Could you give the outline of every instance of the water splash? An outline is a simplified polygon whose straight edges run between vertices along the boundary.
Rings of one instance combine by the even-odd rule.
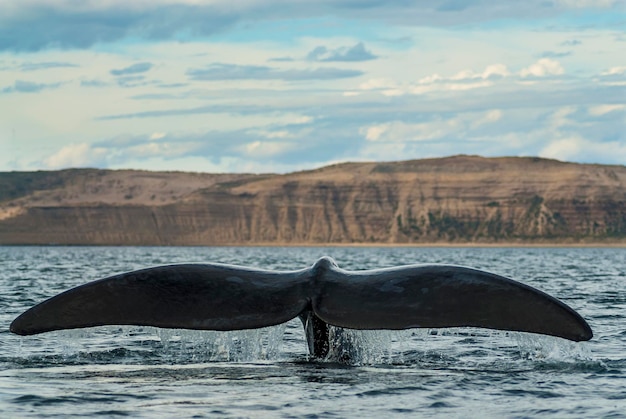
[[[549,336],[517,332],[509,332],[511,338],[516,342],[521,358],[526,360],[537,361],[571,362],[582,361],[590,361],[592,358],[588,345],[584,342],[573,342]]]
[[[329,340],[330,352],[326,359],[327,361],[343,363],[353,365],[398,364],[404,361],[403,356],[411,337],[411,331],[405,330],[400,331],[390,330],[359,330],[330,326],[329,329]]]
[[[311,359],[307,354],[304,334],[300,322],[290,322],[282,325],[259,329],[224,332],[153,328],[149,327],[109,326],[53,332],[44,337],[30,338],[28,347],[20,343],[16,358],[53,363],[113,363],[134,364],[138,363],[175,364],[179,365],[202,362],[249,362],[286,359]],[[420,365],[424,368],[486,370],[500,367],[505,370],[537,368],[541,365],[567,367],[574,364],[581,365],[593,362],[588,345],[547,336],[524,333],[465,328],[392,330],[356,330],[330,326],[329,331],[330,352],[324,361],[358,366],[371,365]]]
[[[505,370],[527,368],[526,362],[536,365],[579,365],[595,364],[588,345],[578,342],[572,342],[553,337],[527,333],[468,328],[422,329],[398,330],[357,330],[332,327],[329,328],[330,352],[326,361],[355,365],[423,365],[424,367],[478,370],[492,369],[496,366]]]
[[[12,355],[16,360],[25,359],[29,365],[36,364],[56,364],[60,363],[77,364],[87,363],[160,364],[185,364],[201,362],[217,362],[221,361],[244,362],[280,359],[281,351],[286,324],[276,326],[258,329],[226,332],[202,331],[178,329],[162,329],[150,327],[118,326],[103,326],[85,329],[66,330],[53,332],[41,337],[30,337],[28,346],[21,344],[23,338],[18,338],[20,341],[19,350]]]
[[[277,359],[280,353],[286,324],[276,326],[257,329],[221,332],[209,331],[199,331],[176,329],[155,329],[161,341],[164,351],[175,354],[181,358],[194,362],[201,361],[222,361],[247,362],[261,360]]]

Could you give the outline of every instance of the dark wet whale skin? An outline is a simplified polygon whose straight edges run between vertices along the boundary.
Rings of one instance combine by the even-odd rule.
[[[322,257],[310,268],[294,271],[273,271],[223,264],[187,264],[159,266],[121,274],[88,283],[66,291],[31,308],[14,320],[9,329],[15,334],[30,335],[55,330],[107,325],[135,325],[206,330],[242,330],[277,325],[299,316],[303,324],[310,354],[323,359],[329,352],[329,325],[357,329],[403,329],[419,327],[433,328],[466,326],[537,333],[556,336],[575,341],[589,340],[592,336],[591,328],[579,314],[555,298],[532,287],[492,273],[455,265],[413,265],[361,271],[348,271],[340,269],[331,257]]]

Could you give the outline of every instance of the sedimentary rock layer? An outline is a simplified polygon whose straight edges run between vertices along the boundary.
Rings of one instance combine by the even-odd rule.
[[[191,245],[318,244],[385,243],[626,243],[626,167],[567,163],[537,158],[485,158],[474,156],[455,156],[446,158],[383,163],[345,163],[314,170],[281,175],[211,174],[76,169],[56,172],[22,172],[0,173],[0,244]]]

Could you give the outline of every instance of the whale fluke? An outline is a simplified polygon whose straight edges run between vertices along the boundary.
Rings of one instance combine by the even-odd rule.
[[[284,323],[299,315],[309,305],[307,289],[310,285],[305,272],[285,272],[281,273],[215,264],[190,264],[162,266],[125,273],[88,283],[66,291],[31,308],[15,319],[10,326],[11,332],[21,335],[31,335],[56,330],[81,328],[106,325],[130,325],[222,331],[259,328]]]
[[[396,329],[419,328],[473,327],[536,333],[555,336],[574,341],[590,340],[592,336],[591,328],[581,316],[567,305],[545,293],[529,286],[495,274],[465,267],[445,265],[418,265],[395,268],[344,273],[337,271],[327,276],[317,297],[313,297],[313,310],[318,317],[329,324],[354,329]],[[352,280],[344,280],[347,273]]]
[[[332,259],[324,256],[308,269],[293,271],[272,271],[222,264],[187,264],[160,266],[121,274],[88,283],[66,291],[31,308],[16,318],[10,326],[11,332],[21,335],[30,335],[56,330],[108,325],[133,325],[206,330],[242,330],[277,325],[298,317],[302,320],[311,355],[322,357],[328,353],[328,325],[358,329],[403,329],[420,327],[435,328],[466,326],[537,333],[578,341],[590,340],[593,332],[586,321],[575,311],[552,296],[526,285],[492,273],[464,267],[448,265],[415,265],[364,271],[349,271],[338,268]]]

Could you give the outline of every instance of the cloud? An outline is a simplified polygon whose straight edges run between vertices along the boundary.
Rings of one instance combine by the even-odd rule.
[[[342,47],[333,49],[329,49],[324,46],[318,46],[307,54],[307,59],[311,61],[326,62],[349,62],[366,61],[376,59],[377,57],[365,48],[364,44],[361,42],[351,47]]]
[[[1,90],[2,93],[37,93],[43,90],[56,88],[64,84],[60,82],[54,83],[37,83],[28,81],[18,80],[11,86],[6,87]]]
[[[619,86],[626,86],[626,66],[615,66],[617,67],[612,67],[607,70],[603,71],[597,79],[602,82],[606,85]]]
[[[561,45],[564,46],[577,46],[582,44],[582,41],[575,39],[570,39],[572,40],[567,40],[562,42]]]
[[[528,0],[521,2],[505,2],[495,7],[492,2],[485,0],[440,0],[413,2],[390,2],[379,0],[321,0],[313,2],[287,2],[283,0],[251,0],[233,5],[232,0],[216,0],[209,2],[190,0],[129,1],[125,0],[90,1],[59,0],[0,1],[0,50],[33,51],[49,48],[89,48],[97,44],[110,43],[128,39],[149,41],[172,40],[186,40],[206,37],[225,32],[243,23],[275,22],[290,19],[322,19],[328,16],[396,25],[418,27],[458,26],[502,21],[507,19],[544,18],[566,15],[573,9],[578,13],[586,9],[590,11],[621,10],[624,4],[622,0],[605,1],[585,0],[556,1]],[[603,20],[598,18],[598,26],[603,24]],[[586,19],[581,25],[590,25]]]
[[[106,82],[101,80],[96,79],[93,79],[89,80],[82,80],[80,83],[81,87],[105,87],[110,85]]]
[[[149,71],[153,66],[153,64],[148,62],[139,62],[141,63],[136,63],[124,68],[111,70],[110,73],[115,76],[122,76],[134,74],[143,73]]]
[[[282,165],[380,157],[386,147],[401,158],[454,152],[536,154],[553,141],[576,138],[606,143],[623,141],[626,71],[615,55],[619,48],[615,27],[624,12],[563,12],[569,5],[552,1],[505,2],[495,7],[485,0],[412,2],[385,2],[381,0],[348,0],[309,2],[277,0],[248,0],[241,2],[182,0],[95,1],[23,0],[9,4],[0,0],[0,39],[2,76],[0,88],[6,132],[15,126],[20,139],[28,137],[28,147],[39,154],[56,142],[58,152],[68,139],[101,142],[89,148],[108,151],[104,155],[82,149],[83,161],[127,167],[146,159],[231,161]],[[311,121],[298,128],[285,120],[295,116],[309,116]],[[594,19],[610,23],[602,30],[593,29]],[[11,53],[30,49],[61,48],[34,53]],[[70,149],[54,158],[69,160]],[[43,160],[31,153],[21,161]],[[8,161],[11,150],[0,154],[0,160]],[[120,134],[133,141],[122,145]],[[44,137],[48,147],[36,147]],[[406,41],[403,45],[392,44],[393,39]],[[63,50],[92,47],[91,51]],[[78,145],[72,155],[81,155]]]
[[[601,105],[593,106],[588,109],[589,114],[593,116],[601,116],[612,112],[626,110],[626,104],[614,104],[610,105]]]
[[[609,69],[601,73],[602,76],[611,76],[622,75],[626,74],[626,66],[617,66]]]
[[[128,161],[155,158],[155,157],[169,159],[187,156],[197,150],[197,143],[193,141],[162,141],[168,135],[159,133],[153,133],[149,135],[130,137],[119,137],[104,141],[93,143],[84,142],[67,145],[43,160],[44,167],[51,169],[58,169],[74,167],[109,167],[113,165],[123,165]]]
[[[371,79],[359,85],[359,90],[375,90],[388,97],[407,95],[421,95],[434,92],[444,92],[463,91],[493,86],[495,81],[511,76],[511,73],[505,65],[501,64],[493,64],[485,67],[484,71],[476,72],[470,69],[461,71],[451,76],[444,77],[437,73],[420,78],[417,82],[400,84],[390,79]],[[349,95],[355,95],[357,92],[345,92]]]
[[[182,159],[190,157],[200,157],[216,163],[223,159],[245,157],[249,160],[260,160],[270,158],[280,158],[284,154],[297,148],[298,144],[290,140],[268,139],[266,135],[256,133],[252,130],[237,130],[232,132],[218,131],[207,131],[199,133],[184,133],[170,134],[159,132],[143,135],[116,138],[99,142],[89,147],[82,145],[75,150],[63,150],[58,154],[69,155],[73,151],[81,158],[91,155],[87,150],[102,150],[110,164],[123,165],[125,161],[156,158],[169,159]]]
[[[368,156],[373,159],[402,159],[409,154],[412,158],[447,155],[452,149],[456,153],[478,153],[484,155],[537,155],[564,160],[586,162],[605,162],[623,164],[626,151],[626,142],[623,134],[624,108],[615,106],[594,110],[603,112],[601,121],[588,115],[586,108],[567,106],[557,108],[534,97],[534,107],[524,108],[494,109],[481,112],[466,111],[462,112],[444,112],[438,111],[427,114],[416,113],[419,119],[412,121],[407,116],[399,115],[393,120],[391,115],[386,115],[390,120],[362,125],[358,132],[365,141],[359,150],[359,156]],[[467,107],[473,108],[468,102]]]
[[[570,9],[582,9],[592,7],[609,8],[622,5],[623,7],[623,0],[554,0],[556,5]]]
[[[602,162],[607,163],[622,164],[626,159],[626,144],[622,141],[617,141],[601,142],[588,140],[579,136],[573,136],[552,141],[537,154],[541,157],[550,158],[566,161],[576,161],[592,163]]]
[[[80,66],[78,65],[67,62],[26,62],[28,63],[23,63],[19,66],[19,70],[27,72],[30,71],[44,70],[54,68],[75,68]]]
[[[161,132],[153,132],[149,137],[150,140],[158,140],[166,137],[167,135],[167,133]]]
[[[105,115],[98,117],[97,120],[111,120],[132,119],[155,118],[185,116],[209,114],[228,114],[240,116],[244,116],[268,114],[274,114],[278,112],[288,113],[299,112],[306,108],[299,102],[290,97],[283,102],[273,103],[269,102],[257,103],[251,103],[215,104],[196,107],[184,108],[175,108],[129,113]],[[139,98],[144,97],[141,94]],[[171,99],[168,95],[167,99]]]
[[[266,158],[279,156],[299,148],[297,143],[282,141],[283,142],[273,141],[264,141],[258,140],[243,145],[237,148],[244,155],[248,157],[253,157],[256,159],[260,157]]]
[[[553,75],[561,75],[564,73],[564,69],[558,61],[547,58],[542,58],[535,63],[526,68],[522,69],[520,72],[520,76],[524,78],[529,77],[543,77]]]
[[[542,58],[560,58],[572,55],[572,51],[559,52],[553,51],[545,51],[539,56]]]
[[[470,128],[474,129],[487,124],[494,123],[500,120],[503,114],[501,110],[495,109],[487,112],[482,116],[477,117],[476,119],[470,122]]]
[[[107,138],[90,146],[63,150],[47,160],[47,167],[71,162],[108,167],[175,167],[191,159],[196,162],[195,167],[202,167],[200,161],[207,161],[206,168],[218,167],[229,171],[294,169],[327,163],[331,161],[372,159],[402,159],[445,155],[451,152],[490,155],[537,155],[541,152],[560,159],[569,154],[581,159],[591,156],[590,149],[575,149],[560,140],[576,138],[614,144],[613,151],[618,152],[623,141],[623,111],[613,106],[615,101],[623,100],[624,88],[594,86],[585,88],[559,90],[559,84],[539,82],[536,86],[521,86],[516,83],[507,83],[505,78],[502,86],[466,95],[452,90],[431,95],[386,97],[384,103],[369,96],[358,100],[352,97],[343,98],[335,92],[321,92],[313,97],[307,95],[275,97],[245,95],[249,99],[241,106],[237,96],[233,96],[230,104],[214,104],[184,109],[171,109],[113,116],[108,119],[155,118],[147,122],[113,124],[119,126],[148,127],[143,135]],[[239,118],[248,128],[222,128],[210,131],[184,132],[177,120],[165,121],[164,116],[190,115],[229,112],[228,118]],[[460,86],[476,75],[488,77],[491,72],[480,71],[455,75]],[[287,112],[310,116],[299,121],[277,122],[277,118]],[[371,85],[385,87],[393,81],[383,79]],[[259,122],[250,123],[246,116],[263,114],[272,117],[250,118]],[[432,86],[449,84],[433,78]],[[584,99],[588,105],[568,106],[573,103],[578,104]],[[518,76],[511,72],[510,79],[517,80]],[[195,126],[189,125],[188,130],[196,130]]]
[[[283,56],[285,57],[279,57],[271,58],[267,61],[272,62],[291,62],[295,61],[294,58],[287,56]]]
[[[144,134],[119,136],[105,139],[92,143],[81,143],[63,147],[53,154],[42,160],[41,165],[46,168],[83,167],[137,167],[144,168],[148,164],[162,163],[151,168],[176,167],[175,162],[183,162],[192,159],[197,163],[201,161],[207,162],[204,171],[211,167],[228,167],[228,171],[241,171],[243,167],[257,168],[262,166],[264,171],[275,171],[282,167],[294,170],[303,162],[318,165],[333,159],[345,159],[349,154],[345,150],[353,150],[355,136],[344,130],[333,133],[335,126],[311,130],[312,119],[299,117],[286,124],[228,131],[215,130],[196,132],[174,132],[148,131]],[[179,166],[178,171],[181,167],[190,170],[188,166]]]
[[[157,86],[161,88],[169,89],[173,89],[183,87],[188,86],[188,83],[185,83],[176,82],[172,83],[158,83]]]
[[[87,143],[79,143],[65,146],[50,156],[44,159],[44,165],[49,169],[58,169],[72,167],[96,167],[101,166],[107,154],[107,150],[102,147],[94,147]]]
[[[232,8],[225,0],[203,5],[197,2],[181,1],[143,1],[131,2],[118,0],[77,2],[73,0],[25,0],[15,4],[11,2],[0,2],[0,50],[33,51],[49,48],[89,48],[98,43],[109,43],[131,38],[150,41],[177,39],[187,33],[202,36],[218,33],[231,26],[248,13],[252,13],[257,7]]]
[[[263,109],[259,107],[247,105],[235,106],[221,105],[209,105],[191,108],[180,108],[159,110],[120,114],[107,115],[96,118],[99,120],[115,120],[124,119],[147,118],[173,117],[178,116],[183,116],[214,113],[229,113],[246,114],[253,113],[272,112],[267,108]]]
[[[360,132],[368,142],[399,143],[421,142],[447,138],[453,136],[459,139],[473,136],[472,132],[487,124],[491,124],[499,121],[502,117],[502,110],[494,109],[483,113],[475,112],[470,112],[446,118],[437,116],[427,121],[416,123],[409,123],[404,121],[398,120],[382,124],[373,125],[362,128]]]
[[[283,70],[266,66],[244,65],[217,63],[204,68],[187,70],[187,75],[194,80],[202,80],[207,81],[218,80],[279,80],[292,81],[315,80],[326,80],[348,78],[360,76],[363,72],[356,70],[329,68],[301,69],[287,69]]]
[[[102,115],[96,120],[152,119],[156,121],[183,116],[226,114],[230,118],[239,118],[243,120],[272,120],[287,112],[316,118],[316,126],[336,121],[335,128],[354,124],[356,132],[362,125],[384,123],[395,120],[402,120],[412,124],[421,115],[426,115],[498,109],[505,113],[511,109],[520,109],[531,113],[534,109],[566,106],[573,104],[584,106],[621,104],[626,93],[626,86],[607,86],[596,83],[555,83],[548,79],[538,79],[535,85],[522,85],[517,83],[521,78],[514,72],[505,77],[494,77],[492,66],[486,66],[484,71],[454,75],[459,81],[443,76],[423,78],[411,83],[402,83],[390,78],[370,79],[356,85],[349,95],[342,95],[340,90],[317,91],[313,94],[305,87],[301,90],[246,90],[234,89],[202,91],[195,90],[166,95],[161,108]],[[198,106],[189,106],[189,99],[211,100],[211,103]],[[505,67],[493,66],[505,74]],[[532,118],[524,123],[528,126],[534,124]],[[218,102],[213,101],[215,97],[223,98]],[[462,93],[473,89],[471,94]],[[155,99],[151,95],[148,100]]]
[[[128,76],[123,76],[116,79],[118,86],[125,88],[135,87],[151,84],[145,80],[145,76],[139,75],[130,75]]]
[[[449,78],[449,80],[457,81],[466,80],[472,80],[483,79],[483,80],[500,78],[509,76],[510,72],[506,66],[502,64],[494,64],[487,66],[481,73],[476,73],[472,70],[464,70]],[[436,78],[436,74],[434,77]]]

